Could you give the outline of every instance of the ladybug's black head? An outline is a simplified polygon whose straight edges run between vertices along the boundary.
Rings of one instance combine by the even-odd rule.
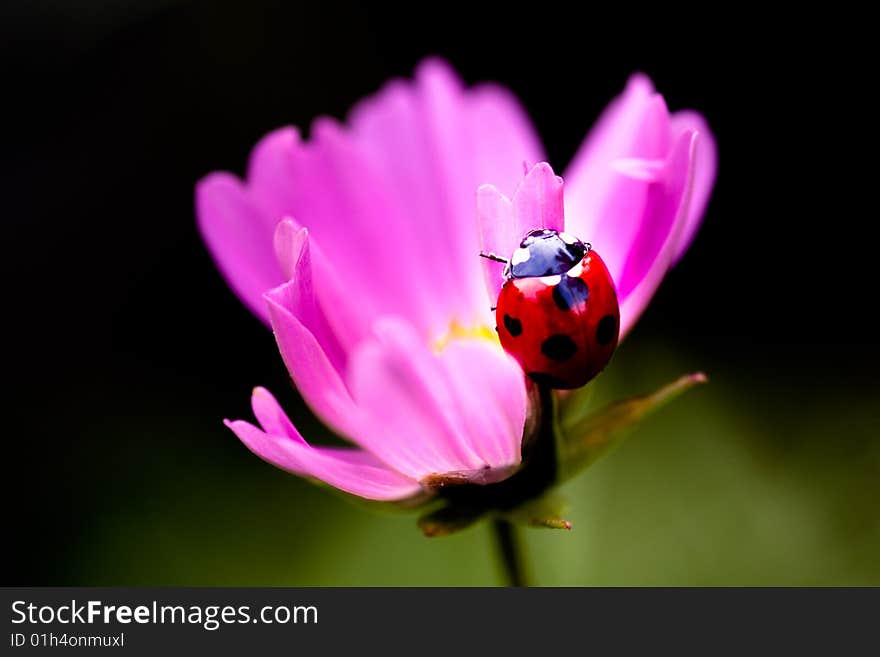
[[[527,234],[513,254],[505,271],[506,278],[519,278],[549,276],[566,273],[581,261],[590,248],[588,244],[566,233],[561,233],[552,229],[535,229]]]

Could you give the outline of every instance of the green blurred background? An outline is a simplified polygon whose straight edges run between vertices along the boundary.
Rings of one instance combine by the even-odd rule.
[[[523,529],[535,578],[541,585],[880,585],[880,475],[880,445],[876,433],[876,396],[844,389],[829,398],[792,373],[742,369],[741,364],[723,365],[636,337],[619,351],[607,373],[597,380],[594,403],[653,388],[678,374],[705,366],[712,381],[690,391],[646,419],[621,446],[561,489],[570,502],[571,531]],[[253,457],[219,422],[184,416],[145,418],[123,431],[156,447],[127,459],[126,442],[100,455],[104,462],[91,462],[95,452],[83,445],[68,466],[83,477],[73,487],[86,505],[78,509],[79,526],[57,569],[63,582],[86,584],[335,585],[493,585],[501,581],[486,523],[446,538],[423,538],[410,513],[377,513],[279,471]],[[321,438],[320,426],[302,429],[310,437]],[[207,434],[193,450],[192,432]]]
[[[876,320],[861,281],[875,281],[873,241],[858,237],[867,213],[847,206],[857,173],[832,151],[841,140],[833,127],[854,124],[845,62],[830,68],[825,50],[797,41],[790,24],[727,17],[724,31],[711,30],[703,16],[650,15],[587,5],[588,19],[575,21],[561,7],[527,16],[478,4],[438,7],[428,20],[354,2],[297,3],[148,0],[39,3],[11,0],[0,11],[0,44],[6,68],[3,170],[6,232],[16,239],[0,261],[6,287],[5,380],[15,388],[6,398],[4,470],[6,539],[14,555],[4,563],[6,584],[155,585],[480,585],[500,582],[486,525],[441,540],[421,537],[412,514],[378,514],[272,468],[251,455],[221,423],[223,417],[246,418],[251,387],[269,386],[310,439],[327,439],[292,391],[270,333],[236,301],[218,275],[195,230],[191,196],[197,178],[216,168],[243,172],[249,148],[268,130],[288,123],[306,127],[318,113],[342,117],[352,104],[394,75],[407,75],[426,54],[445,55],[469,83],[492,78],[510,87],[522,100],[544,139],[550,161],[561,172],[595,117],[636,69],[650,74],[672,108],[694,107],[706,114],[720,142],[721,166],[716,190],[701,232],[597,385],[594,403],[652,390],[686,372],[704,370],[711,380],[651,416],[615,451],[564,487],[573,531],[528,530],[525,535],[537,583],[553,585],[880,585],[880,442]]]

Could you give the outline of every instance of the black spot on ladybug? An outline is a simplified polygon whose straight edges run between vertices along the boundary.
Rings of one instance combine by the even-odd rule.
[[[509,315],[505,314],[503,318],[504,325],[506,329],[511,336],[515,337],[519,336],[522,332],[522,324],[518,319],[510,317]]]
[[[577,351],[577,347],[572,338],[564,334],[555,334],[544,340],[541,346],[541,352],[548,358],[555,361],[565,361],[572,357]]]
[[[552,296],[555,303],[560,310],[567,311],[579,304],[586,302],[589,296],[589,289],[585,281],[580,278],[565,275],[561,280],[553,289]]]
[[[552,388],[569,388],[570,386],[560,379],[552,375],[540,372],[532,372],[527,374],[532,380],[539,384]]]
[[[609,314],[601,318],[597,326],[596,337],[597,342],[601,345],[606,345],[612,342],[616,336],[617,332],[617,322],[615,317]]]

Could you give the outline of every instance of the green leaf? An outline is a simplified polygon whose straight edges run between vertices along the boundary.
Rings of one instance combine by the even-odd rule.
[[[591,464],[610,449],[618,444],[626,434],[625,429],[630,428],[649,412],[654,410],[693,386],[707,381],[707,377],[702,373],[695,373],[684,376],[652,393],[615,402],[596,412],[585,417],[581,417],[576,413],[562,422],[559,446],[559,481],[564,481]]]
[[[500,515],[512,523],[533,527],[571,530],[571,523],[561,517],[567,505],[566,501],[559,493],[551,492],[539,498],[528,501],[511,510]]]

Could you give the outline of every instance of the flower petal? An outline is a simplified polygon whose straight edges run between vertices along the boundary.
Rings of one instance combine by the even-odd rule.
[[[286,278],[298,281],[295,297],[288,295],[289,310],[302,321],[324,346],[340,371],[344,360],[343,352],[347,352],[368,334],[370,326],[377,312],[369,300],[361,297],[355,305],[345,283],[337,279],[338,275],[319,248],[312,243],[308,229],[301,227],[291,218],[285,218],[276,225],[274,240],[276,256]]]
[[[624,93],[609,106],[588,136],[566,174],[566,219],[570,232],[590,241],[604,259],[615,282],[621,305],[621,338],[630,329],[647,304],[666,272],[692,240],[701,218],[715,177],[716,155],[714,139],[700,116],[688,111],[670,116],[662,99],[646,76],[636,74],[630,80]],[[698,169],[693,162],[695,143],[706,169]],[[695,129],[708,134],[707,144],[693,140]],[[694,204],[688,209],[692,177],[694,182]]]
[[[477,185],[490,182],[497,186],[505,195],[512,196],[522,179],[523,166],[547,160],[539,137],[529,117],[516,97],[505,87],[492,83],[482,83],[472,88],[467,100],[469,107],[469,137],[473,145],[473,183],[468,184],[471,194]]]
[[[481,253],[505,259],[510,257],[518,245],[517,240],[518,230],[515,220],[513,206],[510,200],[495,187],[487,184],[479,187],[477,191],[477,218],[481,242]],[[482,258],[483,271],[490,300],[494,306],[504,282],[503,272],[505,264],[488,258]]]
[[[348,380],[354,398],[363,412],[356,441],[394,469],[419,481],[431,475],[461,472],[481,472],[483,483],[493,480],[492,473],[503,479],[520,460],[519,452],[525,418],[525,388],[522,372],[497,344],[488,340],[454,341],[438,354],[428,348],[410,325],[400,320],[385,319],[376,327],[377,341],[362,346],[351,358]]]
[[[252,391],[251,404],[254,415],[265,432],[278,436],[287,437],[300,442],[305,442],[288,418],[274,397],[266,388],[257,387]]]
[[[373,500],[399,500],[418,494],[421,490],[418,483],[391,470],[367,453],[356,449],[317,447],[310,446],[295,429],[269,392],[259,388],[255,393],[254,407],[261,409],[258,418],[263,426],[262,430],[244,421],[225,421],[226,425],[232,430],[252,452],[264,460],[280,468],[298,475],[313,477],[348,493]]]
[[[264,294],[269,310],[271,324],[284,362],[298,390],[312,410],[327,424],[344,435],[351,435],[356,409],[341,375],[341,355],[332,357],[333,350],[327,334],[316,336],[292,310],[300,305],[298,297],[303,294],[300,281],[295,279]]]
[[[648,184],[638,237],[632,245],[622,272],[617,280],[620,303],[621,325],[620,333],[621,338],[630,330],[647,305],[671,265],[688,217],[689,200],[694,169],[692,165],[698,137],[693,131],[686,131],[680,135],[669,157],[663,180]]]
[[[521,239],[528,230],[539,228],[548,228],[563,232],[565,228],[563,205],[563,180],[554,173],[550,165],[542,161],[531,168],[516,190],[513,199],[514,210],[517,224],[523,234],[517,236]]]
[[[677,135],[688,129],[695,130],[699,135],[695,157],[693,186],[687,220],[676,249],[673,264],[679,260],[690,245],[702,220],[716,179],[718,162],[717,142],[705,119],[699,113],[689,110],[672,113],[671,124],[673,135]]]
[[[287,251],[280,254],[279,260],[289,272],[290,282],[272,290],[272,298],[298,319],[316,339],[337,371],[343,371],[346,360],[346,354],[330,324],[321,305],[316,300],[313,285],[313,271],[309,245],[309,234],[306,228],[297,229],[291,221],[285,220],[277,225],[275,241],[276,250],[282,249]],[[333,277],[329,272],[324,274],[323,278]]]
[[[284,218],[275,228],[273,243],[276,257],[285,279],[289,280],[294,277],[297,265],[304,252],[308,238],[308,229],[299,226],[290,218]]]
[[[383,314],[403,314],[423,329],[440,322],[437,301],[424,294],[429,273],[424,254],[424,243],[419,241],[412,217],[402,213],[395,188],[387,185],[346,130],[335,121],[324,118],[313,123],[311,142],[303,143],[294,129],[279,130],[263,139],[255,150],[249,168],[248,179],[255,195],[263,199],[273,214],[295,218],[297,224],[309,228],[311,241],[338,279],[344,280],[348,299],[356,298]],[[332,324],[338,325],[336,314],[343,310],[343,303],[324,308]],[[323,300],[327,294],[320,286],[317,295]],[[316,284],[323,287],[324,281],[316,278]],[[369,328],[371,317],[364,323]]]
[[[375,170],[383,172],[387,185],[393,187],[407,217],[418,229],[415,248],[422,254],[426,247],[442,251],[442,265],[411,274],[412,280],[429,285],[443,313],[438,324],[433,327],[434,337],[445,332],[451,317],[466,325],[471,324],[489,304],[480,281],[479,237],[474,225],[474,192],[480,184],[491,182],[510,195],[521,175],[521,161],[541,158],[540,145],[526,116],[513,98],[497,87],[483,86],[468,92],[450,68],[441,61],[431,59],[419,65],[414,85],[397,80],[390,83],[377,95],[362,102],[351,112],[352,133]]]
[[[522,437],[527,409],[527,396],[522,370],[518,363],[501,349],[485,339],[458,339],[450,342],[439,355],[446,370],[451,388],[458,392],[458,414],[465,428],[465,437],[484,461],[494,464],[516,464],[520,462]]]
[[[475,189],[482,183],[492,182],[509,195],[515,189],[523,160],[542,160],[541,146],[531,125],[515,98],[502,88],[488,84],[466,90],[452,70],[440,60],[428,60],[419,66],[414,82],[395,81],[358,105],[351,115],[351,130],[324,118],[315,122],[310,143],[303,142],[297,130],[288,126],[269,134],[254,148],[248,167],[247,196],[259,205],[234,235],[205,239],[225,245],[211,249],[236,291],[257,314],[267,318],[259,294],[285,280],[279,268],[269,256],[275,222],[285,216],[310,229],[316,269],[331,268],[346,284],[346,295],[374,307],[378,314],[407,316],[431,340],[446,333],[451,318],[466,326],[481,320],[487,303],[484,287],[480,284],[479,237],[473,223]],[[337,293],[325,291],[324,276],[315,277],[316,293],[333,327],[345,326],[351,317],[339,317],[340,307],[324,299]],[[438,253],[442,264],[431,267],[425,250]],[[227,183],[241,184],[229,175]],[[235,239],[245,232],[248,239]]]
[[[641,75],[635,75],[630,80],[624,93],[608,107],[588,136],[566,172],[566,220],[569,232],[591,243],[606,263],[618,288],[619,295],[625,296],[627,291],[621,288],[620,279],[632,244],[639,238],[650,179],[651,164],[641,164],[667,160],[670,144],[669,115],[662,97],[654,92],[650,80]]]
[[[256,204],[238,179],[229,173],[219,172],[208,175],[199,182],[196,188],[196,213],[200,232],[221,272],[238,297],[262,320],[268,324],[268,313],[262,299],[262,293],[282,281],[282,274],[273,254],[271,240],[266,237],[272,233],[274,224]]]
[[[247,182],[254,194],[260,198],[265,208],[274,216],[296,216],[295,187],[300,184],[291,176],[296,172],[295,161],[298,152],[305,147],[299,130],[292,126],[285,126],[270,132],[259,140],[250,153],[247,169]]]

